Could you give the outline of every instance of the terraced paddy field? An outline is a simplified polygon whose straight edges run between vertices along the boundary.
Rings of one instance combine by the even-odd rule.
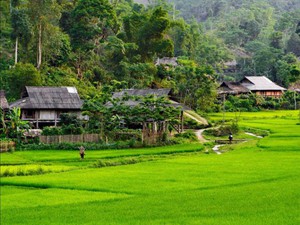
[[[236,224],[257,225],[300,224],[300,128],[297,111],[275,111],[275,112],[241,113],[239,126],[268,130],[270,135],[262,139],[255,138],[237,145],[232,145],[226,153],[219,155],[213,153],[205,154],[204,148],[200,143],[169,146],[159,148],[93,151],[87,150],[87,158],[83,161],[79,160],[79,151],[24,151],[1,154],[1,224],[121,224]],[[210,120],[222,120],[222,114],[211,114]],[[226,114],[226,119],[234,118],[234,114]]]

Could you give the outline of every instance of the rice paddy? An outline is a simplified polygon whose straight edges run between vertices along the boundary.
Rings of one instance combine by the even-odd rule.
[[[269,131],[269,136],[262,139],[253,138],[247,142],[228,146],[226,153],[219,155],[213,153],[205,154],[204,147],[199,143],[140,149],[86,151],[86,160],[79,160],[79,151],[39,151],[35,150],[1,154],[1,224],[149,224],[214,224],[222,225],[243,224],[247,225],[288,224],[295,225],[300,223],[300,125],[298,125],[298,111],[276,111],[272,112],[241,113],[238,126]],[[100,160],[117,162],[132,161],[137,162],[97,168],[95,164]],[[222,114],[210,114],[210,120],[223,120]],[[226,113],[226,120],[234,118],[235,114]],[[4,176],[4,171],[13,171],[11,176]],[[17,173],[23,169],[24,174]],[[32,171],[43,171],[36,174]]]

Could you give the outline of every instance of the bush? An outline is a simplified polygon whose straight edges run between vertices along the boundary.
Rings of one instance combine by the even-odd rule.
[[[141,141],[141,137],[142,135],[140,130],[136,130],[126,129],[127,130],[123,129],[125,130],[115,130],[110,132],[108,136],[109,136],[109,138],[115,141],[126,141],[130,140]]]
[[[94,150],[115,149],[120,149],[129,148],[140,147],[142,143],[132,140],[128,140],[130,141],[117,142],[108,144],[102,143],[67,143],[47,144],[42,144],[44,143],[36,144],[21,144],[17,146],[18,151],[19,150],[78,150],[80,146],[84,146],[86,150]]]
[[[236,123],[232,123],[232,125],[223,125],[219,127],[214,129],[210,129],[205,131],[206,134],[218,137],[223,136],[229,135],[230,133],[234,134],[238,133],[239,129],[238,125]]]
[[[193,131],[189,130],[190,131],[187,131],[183,133],[175,134],[175,137],[181,137],[187,139],[193,140],[195,141],[197,140],[197,136],[196,135]]]
[[[59,127],[44,127],[42,133],[42,135],[62,135],[63,133],[62,129]]]
[[[188,129],[201,129],[206,127],[206,125],[201,124],[194,120],[188,117],[185,117],[184,120],[184,127]]]

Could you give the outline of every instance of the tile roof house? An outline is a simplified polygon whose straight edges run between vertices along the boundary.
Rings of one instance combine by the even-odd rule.
[[[219,86],[218,90],[218,94],[231,94],[236,95],[250,93],[250,92],[259,95],[266,97],[281,97],[283,93],[286,89],[276,84],[264,76],[246,76],[239,82],[224,82]]]
[[[21,109],[21,119],[29,121],[37,128],[41,126],[50,125],[55,125],[60,121],[59,117],[61,113],[75,113],[80,117],[81,113],[81,109],[83,102],[80,98],[75,87],[32,87],[26,86],[26,90],[23,94],[21,99],[14,102],[10,104],[9,108],[20,107]]]

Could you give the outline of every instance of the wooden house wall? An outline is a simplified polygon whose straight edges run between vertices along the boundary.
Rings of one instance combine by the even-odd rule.
[[[283,94],[283,92],[281,91],[258,91],[254,92],[258,95],[260,95],[266,97],[278,97],[278,98],[282,96]]]

